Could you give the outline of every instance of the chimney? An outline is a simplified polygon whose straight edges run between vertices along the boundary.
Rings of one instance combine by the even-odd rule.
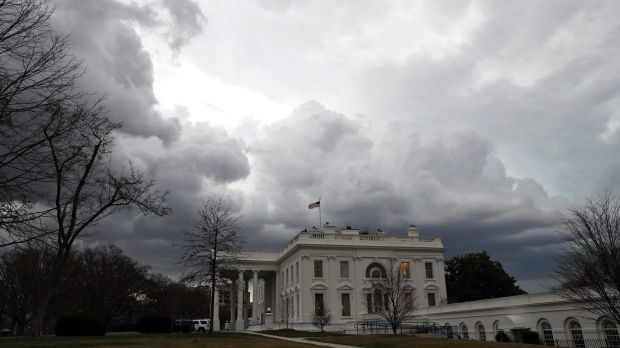
[[[409,226],[408,231],[408,236],[411,237],[419,237],[419,229],[413,224]]]
[[[327,234],[335,234],[336,230],[336,226],[330,225],[329,222],[326,222],[323,227],[323,232]]]

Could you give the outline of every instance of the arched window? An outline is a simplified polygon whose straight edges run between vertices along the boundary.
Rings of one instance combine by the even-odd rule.
[[[575,320],[571,320],[569,323],[569,330],[571,338],[573,341],[575,347],[578,348],[585,348],[585,344],[582,330],[580,324]]]
[[[620,346],[620,337],[618,333],[618,328],[611,320],[607,319],[602,322],[602,327],[606,342],[608,347],[616,347]]]
[[[540,325],[541,335],[543,338],[543,344],[551,346],[555,346],[555,342],[551,325],[546,321],[542,321]]]
[[[495,320],[497,321],[494,321],[492,326],[493,334],[494,336],[498,334],[496,333],[499,333],[499,331],[503,331],[504,330],[499,330],[499,321]]]
[[[366,278],[385,278],[386,276],[386,271],[383,265],[377,262],[374,262],[369,265],[366,270]]]
[[[476,328],[478,335],[478,339],[481,341],[486,341],[486,333],[484,325],[481,323],[479,323]]]
[[[465,323],[461,324],[460,330],[461,332],[462,338],[468,339],[469,337],[468,328]]]

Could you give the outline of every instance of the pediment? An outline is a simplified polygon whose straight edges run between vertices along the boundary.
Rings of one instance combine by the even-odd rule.
[[[351,290],[355,289],[351,286],[347,284],[342,284],[344,285],[341,285],[336,289],[341,290]]]
[[[315,284],[309,289],[314,290],[327,290],[328,288],[325,284],[319,283]]]

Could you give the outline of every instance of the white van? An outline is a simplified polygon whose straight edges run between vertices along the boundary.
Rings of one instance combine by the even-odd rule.
[[[194,329],[194,331],[203,333],[209,330],[210,323],[210,319],[193,319]]]

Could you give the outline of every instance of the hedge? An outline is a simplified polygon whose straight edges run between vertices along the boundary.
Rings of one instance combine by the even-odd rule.
[[[105,325],[103,321],[95,315],[86,313],[76,313],[68,315],[62,317],[57,320],[56,325],[55,332],[57,336],[102,336],[106,334]]]
[[[168,315],[156,313],[148,313],[141,316],[138,320],[136,324],[136,328],[138,332],[147,333],[168,333],[172,331],[172,318]]]

